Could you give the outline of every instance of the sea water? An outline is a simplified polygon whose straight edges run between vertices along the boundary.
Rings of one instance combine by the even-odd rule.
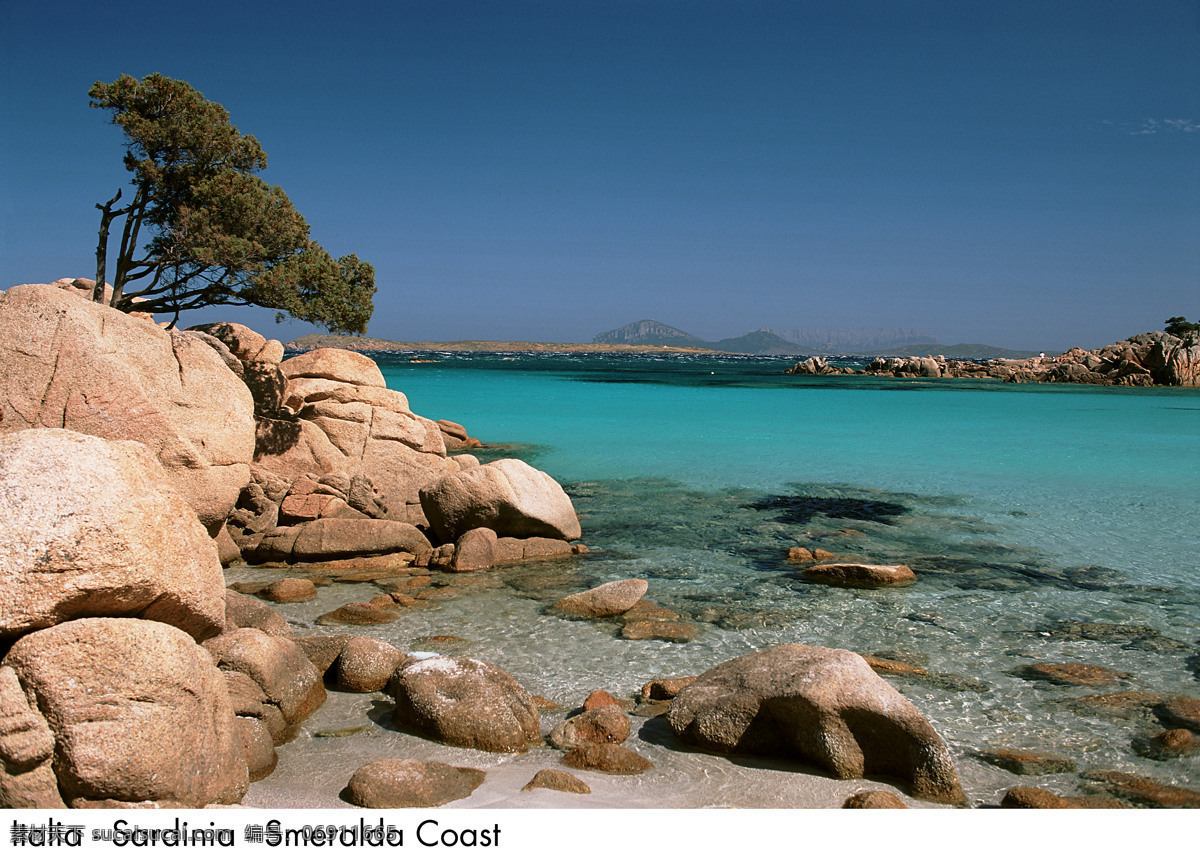
[[[978,761],[978,754],[1000,746],[1066,755],[1083,769],[1119,769],[1195,788],[1200,786],[1200,761],[1150,759],[1135,753],[1134,742],[1164,728],[1149,710],[1090,706],[1082,697],[1123,690],[1168,696],[1200,696],[1200,390],[1103,388],[1077,385],[1018,385],[987,381],[785,375],[792,359],[672,355],[443,354],[374,354],[390,387],[405,392],[415,413],[458,421],[487,445],[480,457],[520,456],[562,483],[580,514],[587,556],[494,572],[494,584],[372,632],[409,649],[435,634],[460,636],[467,653],[499,664],[535,693],[576,706],[595,687],[627,696],[652,677],[693,675],[749,651],[791,642],[838,647],[918,664],[925,675],[887,678],[926,715],[950,746],[974,801],[990,801],[1021,779]],[[701,629],[693,642],[629,641],[604,622],[573,622],[546,615],[545,604],[570,591],[633,576],[649,580],[648,599],[677,612]],[[902,589],[853,590],[808,583],[786,554],[797,545],[877,564],[907,564],[918,582]],[[1115,686],[1067,687],[1022,678],[1028,664],[1068,662],[1102,665],[1123,675]],[[1077,794],[1080,782],[1071,773],[1038,777],[1035,784]],[[337,606],[328,590],[312,611]]]

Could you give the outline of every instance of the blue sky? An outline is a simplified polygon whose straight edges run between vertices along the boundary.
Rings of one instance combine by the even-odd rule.
[[[283,187],[311,224],[313,237],[336,255],[353,252],[375,265],[379,290],[370,335],[406,340],[501,339],[580,341],[639,318],[652,318],[713,340],[761,328],[903,326],[929,330],[944,344],[966,341],[1039,350],[1099,346],[1160,325],[1170,315],[1200,318],[1200,4],[1195,0],[928,2],[917,0],[810,2],[399,0],[383,3],[94,3],[49,1],[0,4],[3,121],[0,133],[0,286],[93,273],[98,203],[126,184],[120,132],[86,102],[91,82],[158,72],[187,81],[229,110],[238,128],[259,138],[271,161],[263,177]],[[296,322],[275,326],[272,312],[221,308],[185,315],[184,324],[232,317],[285,340],[312,330]]]

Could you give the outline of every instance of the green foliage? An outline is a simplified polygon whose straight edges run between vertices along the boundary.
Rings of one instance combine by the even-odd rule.
[[[1181,316],[1168,318],[1165,323],[1164,331],[1174,336],[1183,337],[1188,334],[1200,332],[1200,323],[1191,322],[1187,322],[1185,318]]]
[[[91,107],[112,110],[112,122],[125,132],[125,166],[133,175],[134,199],[127,207],[111,210],[121,194],[102,207],[97,280],[104,281],[110,221],[125,217],[112,283],[111,305],[126,311],[173,312],[213,305],[254,305],[273,308],[336,333],[365,333],[375,291],[373,267],[352,254],[336,260],[309,236],[309,226],[281,188],[269,185],[255,174],[267,166],[266,156],[255,137],[240,134],[221,105],[207,100],[187,83],[153,73],[141,81],[124,74],[114,83],[96,82],[89,91]],[[150,239],[139,249],[143,230]]]

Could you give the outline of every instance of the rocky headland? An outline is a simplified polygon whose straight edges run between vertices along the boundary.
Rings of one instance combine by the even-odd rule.
[[[911,378],[946,378],[989,379],[1017,383],[1081,383],[1114,386],[1200,386],[1200,335],[1190,334],[1183,338],[1158,331],[1137,335],[1128,340],[1090,351],[1075,347],[1059,356],[976,361],[948,359],[944,356],[908,357],[877,357],[864,369],[834,366],[826,358],[814,356],[785,370],[790,375],[866,375]]]
[[[286,360],[282,344],[233,323],[179,331],[93,303],[88,279],[15,286],[0,297],[0,671],[0,807],[220,807],[241,803],[253,784],[271,781],[282,749],[326,705],[359,694],[385,694],[391,730],[413,737],[413,754],[379,759],[367,745],[355,770],[339,770],[330,805],[433,806],[468,798],[492,772],[432,759],[429,748],[453,747],[510,757],[554,749],[557,767],[537,771],[512,793],[586,795],[592,790],[582,774],[634,779],[691,752],[760,756],[840,780],[883,777],[918,803],[958,805],[966,801],[952,752],[923,715],[882,677],[920,668],[838,649],[786,644],[721,663],[698,676],[647,676],[636,700],[598,690],[563,717],[495,663],[454,654],[457,636],[430,637],[431,651],[406,651],[371,635],[370,630],[469,591],[486,591],[494,576],[521,566],[527,592],[554,591],[555,571],[587,551],[572,500],[553,478],[518,459],[480,460],[481,443],[455,422],[417,416],[367,356],[342,349],[317,349]],[[686,618],[646,600],[648,581],[631,578],[545,600],[545,613],[565,621],[616,624],[622,638],[686,643],[699,632]],[[818,585],[878,588],[912,583],[909,568],[836,561],[822,550],[789,554]],[[313,625],[292,623],[270,604],[309,601],[343,582],[374,585],[378,595],[329,609]],[[1092,778],[1124,802],[1200,806],[1200,795],[1103,771]],[[1155,752],[1184,752],[1198,726],[1194,700],[1178,698],[1160,704],[1171,730]],[[891,791],[852,795],[845,806],[905,806]],[[1013,805],[1070,805],[1073,799],[1042,792],[1014,795]],[[222,567],[260,570],[265,583],[227,585]],[[650,760],[635,739],[656,729],[663,737]],[[376,727],[365,720],[321,735],[345,738]],[[1048,680],[1073,680],[1085,671],[1052,669]]]

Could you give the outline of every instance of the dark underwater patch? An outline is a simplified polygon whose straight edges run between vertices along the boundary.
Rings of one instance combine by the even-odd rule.
[[[879,500],[848,497],[826,497],[802,495],[774,495],[743,506],[750,509],[775,512],[777,521],[789,524],[806,525],[818,516],[894,525],[894,519],[910,511],[909,507],[896,503]]]

